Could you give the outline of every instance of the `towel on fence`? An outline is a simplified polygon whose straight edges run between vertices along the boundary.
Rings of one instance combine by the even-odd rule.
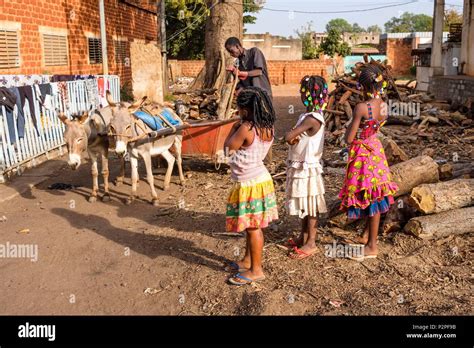
[[[108,105],[108,103],[106,99],[106,91],[109,90],[109,83],[105,78],[101,77],[100,76],[97,80],[98,85],[99,97],[100,107],[104,107]]]
[[[168,128],[168,126],[159,116],[155,116],[141,110],[134,112],[134,116],[141,120],[149,127],[154,131],[163,129],[164,128]],[[174,118],[171,112],[165,108],[160,114],[164,118],[171,124],[174,126],[180,125],[180,121]]]
[[[85,83],[87,95],[88,104],[94,106],[92,107],[97,108],[99,105],[98,86],[97,81],[94,77],[94,79],[89,79],[85,80]]]

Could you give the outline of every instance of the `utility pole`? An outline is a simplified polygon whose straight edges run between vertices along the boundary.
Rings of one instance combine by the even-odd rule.
[[[103,71],[103,75],[109,75],[108,64],[107,47],[106,32],[105,19],[104,0],[99,0],[100,25],[101,38],[102,60]]]
[[[168,92],[168,71],[167,56],[166,33],[166,17],[165,4],[165,0],[159,0],[157,11],[157,19],[160,18],[159,33],[159,37],[161,41],[161,47],[162,67],[163,89],[163,98]]]

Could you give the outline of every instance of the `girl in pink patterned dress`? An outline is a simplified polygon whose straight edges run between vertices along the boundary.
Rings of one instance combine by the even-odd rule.
[[[360,261],[366,258],[375,258],[377,254],[377,238],[380,220],[380,215],[386,212],[394,201],[393,197],[398,189],[397,185],[392,181],[390,172],[382,144],[376,135],[386,119],[386,105],[381,98],[385,84],[381,71],[376,65],[370,65],[361,71],[359,78],[359,83],[367,100],[365,103],[360,103],[355,107],[353,119],[346,132],[345,138],[349,146],[348,161],[345,180],[338,197],[342,200],[341,209],[347,211],[349,219],[365,218],[367,222],[363,235],[357,240],[364,245],[364,255],[356,258]]]

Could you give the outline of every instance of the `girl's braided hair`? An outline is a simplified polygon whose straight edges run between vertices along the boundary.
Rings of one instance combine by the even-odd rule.
[[[307,75],[302,78],[300,84],[301,100],[306,107],[310,107],[316,111],[324,110],[326,106],[328,98],[328,86],[325,79],[323,77],[314,75],[311,76]]]
[[[245,87],[239,94],[237,98],[237,105],[242,108],[249,110],[249,115],[247,120],[254,127],[261,129],[265,128],[270,129],[273,135],[273,128],[275,121],[275,112],[270,98],[266,91],[258,87]]]
[[[358,80],[360,85],[361,85],[366,93],[370,93],[377,92],[381,91],[384,86],[384,80],[381,69],[375,65],[369,64],[361,69],[361,72]]]

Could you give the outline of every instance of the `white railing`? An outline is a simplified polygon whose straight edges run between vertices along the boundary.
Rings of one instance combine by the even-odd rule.
[[[10,139],[10,134],[6,114],[5,106],[1,106],[0,113],[0,182],[3,182],[5,177],[13,172],[21,174],[23,166],[28,163],[32,166],[35,166],[36,159],[41,156],[45,155],[47,159],[53,159],[52,151],[56,150],[61,156],[64,143],[63,137],[64,125],[59,119],[56,110],[60,110],[70,117],[74,114],[89,110],[92,105],[95,108],[99,107],[96,102],[97,98],[93,100],[88,100],[88,96],[86,88],[86,80],[67,81],[68,99],[67,105],[63,105],[61,101],[61,95],[57,94],[51,97],[51,108],[47,109],[36,100],[34,102],[35,115],[37,123],[35,128],[34,121],[30,114],[29,101],[26,99],[23,109],[25,118],[24,137],[19,138],[17,127],[17,107],[15,106],[13,114],[14,122],[14,131],[15,139]],[[120,101],[120,82],[118,76],[103,76],[108,82],[109,88],[115,101]],[[98,89],[95,93],[99,94]]]

